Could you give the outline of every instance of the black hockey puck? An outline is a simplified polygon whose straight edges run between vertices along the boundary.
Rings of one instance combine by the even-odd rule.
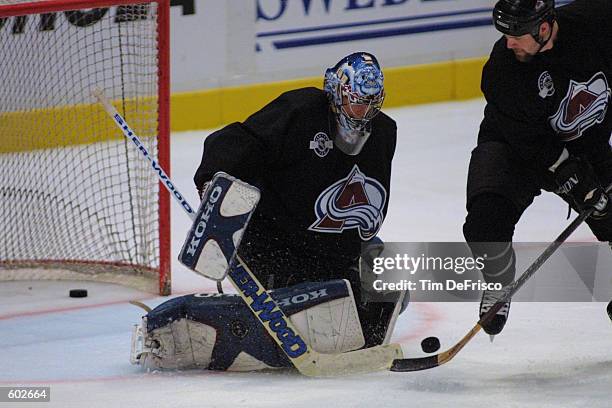
[[[436,337],[429,337],[424,339],[423,339],[421,343],[422,350],[426,353],[432,353],[437,352],[440,348],[440,342],[438,338]]]
[[[86,289],[71,289],[69,292],[69,296],[73,298],[83,298],[88,296],[88,293]]]
[[[612,300],[611,300],[608,305],[607,308],[607,313],[610,319],[612,320]]]

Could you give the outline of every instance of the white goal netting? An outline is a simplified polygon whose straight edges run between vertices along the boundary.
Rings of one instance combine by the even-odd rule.
[[[0,280],[31,279],[88,279],[115,282],[154,292],[169,292],[169,286],[163,242],[168,220],[167,206],[161,205],[157,179],[136,149],[123,139],[112,121],[96,103],[91,93],[95,86],[100,87],[154,155],[159,156],[166,168],[163,149],[166,143],[164,97],[160,98],[160,62],[164,56],[159,39],[159,11],[167,2],[150,2],[136,5],[91,1],[92,7],[100,2],[101,8],[71,9],[72,0],[48,2],[0,1],[0,179]]]

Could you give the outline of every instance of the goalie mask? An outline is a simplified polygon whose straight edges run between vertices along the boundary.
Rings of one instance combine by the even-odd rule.
[[[372,54],[361,52],[350,54],[341,60],[333,67],[326,70],[324,82],[324,89],[337,122],[338,130],[334,143],[340,150],[349,155],[358,155],[370,134],[371,127],[370,122],[380,111],[384,98],[383,75],[377,60]]]

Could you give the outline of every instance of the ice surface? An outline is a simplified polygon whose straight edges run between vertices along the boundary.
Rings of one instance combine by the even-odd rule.
[[[383,373],[331,379],[308,379],[291,372],[233,374],[199,371],[144,373],[128,363],[131,327],[144,312],[126,301],[137,298],[154,307],[166,299],[109,284],[57,282],[4,282],[0,284],[0,386],[31,385],[51,385],[51,404],[4,404],[0,406],[35,407],[297,407],[497,407],[609,407],[612,388],[612,328],[602,303],[514,303],[506,330],[491,344],[487,336],[480,333],[451,363],[432,370],[413,373]],[[466,170],[483,109],[483,100],[387,110],[398,123],[398,146],[395,158],[389,214],[380,235],[387,241],[461,241],[461,227],[465,215],[464,202]],[[399,320],[394,340],[401,342],[408,356],[423,356],[419,343],[426,336],[439,336],[444,350],[460,339],[476,321],[477,303],[413,303]],[[549,241],[567,225],[565,204],[551,194],[540,196],[522,219],[516,231],[517,241]],[[197,200],[191,178],[200,160],[202,140],[207,132],[190,132],[172,135],[172,180],[192,204]],[[175,261],[173,268],[174,294],[214,291],[215,284],[185,270]],[[190,219],[173,203],[173,258],[178,254]],[[69,288],[88,288],[89,297],[75,300],[68,297]],[[571,237],[576,241],[593,240],[591,233],[583,227]]]

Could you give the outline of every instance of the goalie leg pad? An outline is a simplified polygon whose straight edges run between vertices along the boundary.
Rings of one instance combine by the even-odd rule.
[[[208,368],[211,362],[211,351],[216,341],[216,330],[210,326],[187,319],[179,319],[150,333],[147,330],[147,317],[142,320],[141,325],[135,326],[132,339],[132,364],[139,364],[148,369]]]
[[[249,369],[260,369],[274,367],[289,367],[290,363],[252,314],[238,295],[228,294],[194,294],[171,299],[151,311],[146,317],[146,332],[150,340],[159,342],[159,349],[155,356],[162,360],[161,368],[205,368],[217,370],[228,370],[241,371],[245,369],[239,364],[247,354],[260,364],[248,364]],[[189,348],[190,344],[196,344],[202,331],[214,333],[214,342],[205,342],[206,348],[200,353],[190,352]],[[195,327],[207,327],[198,331],[191,330]],[[183,343],[188,350],[182,348]],[[145,344],[150,343],[145,339]]]
[[[171,369],[204,368],[233,371],[248,371],[292,366],[285,355],[248,309],[239,296],[230,294],[203,294],[184,296],[172,299],[160,305],[145,316],[133,335],[132,348],[132,362],[150,368],[166,368]],[[350,285],[344,279],[320,283],[304,283],[293,287],[278,289],[270,293],[296,326],[308,343],[317,351],[327,353],[337,353],[361,348],[365,343]]]
[[[322,353],[339,353],[358,349],[364,346],[365,342],[351,286],[347,280],[335,280],[321,283],[304,283],[288,288],[278,289],[270,293],[283,310],[290,318],[305,340],[315,351]]]
[[[373,291],[373,281],[379,277],[373,271],[374,259],[380,256],[384,252],[385,244],[379,237],[375,237],[363,245],[358,266],[358,273],[360,281],[359,311],[366,340],[367,347],[383,344],[389,344],[399,315],[405,311],[409,303],[410,299],[408,291]]]

